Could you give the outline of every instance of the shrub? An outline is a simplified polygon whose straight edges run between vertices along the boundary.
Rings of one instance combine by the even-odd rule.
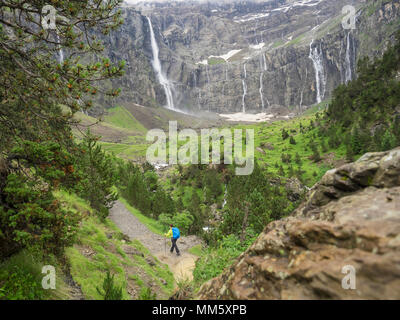
[[[119,287],[115,286],[114,281],[114,275],[111,276],[110,271],[107,271],[107,274],[102,287],[103,291],[102,292],[98,287],[96,288],[99,294],[104,297],[104,300],[122,300],[122,287]]]
[[[192,215],[186,212],[182,212],[184,213],[173,214],[175,215],[169,214],[161,214],[159,217],[159,222],[163,225],[165,230],[168,230],[170,224],[172,224],[180,229],[181,233],[188,234],[190,228],[193,223],[194,219]]]
[[[289,138],[289,136],[288,132],[284,129],[282,129],[282,139],[285,140]]]
[[[6,203],[4,207],[0,206],[0,248],[2,248],[0,255],[12,253],[13,247],[15,252],[19,249],[31,245],[37,245],[44,249],[44,253],[50,253],[61,254],[64,248],[72,244],[76,235],[78,224],[81,218],[79,214],[75,214],[71,211],[62,208],[59,201],[55,198],[51,192],[38,189],[37,183],[24,176],[16,174],[10,174],[7,178],[3,192]]]
[[[152,288],[147,287],[143,287],[140,292],[138,300],[156,300],[157,298],[157,297],[156,293],[153,293],[151,289]]]
[[[41,282],[44,276],[41,272],[42,268],[45,264],[40,256],[31,249],[25,249],[12,256],[7,260],[0,264],[0,299],[9,300],[40,300],[49,298],[50,292],[42,289]],[[50,264],[54,264],[53,260]]]
[[[239,238],[233,235],[229,235],[224,237],[216,243],[217,244],[206,249],[201,257],[197,260],[195,269],[193,273],[194,281],[200,284],[213,278],[221,274],[223,270],[227,267],[255,240],[255,237],[249,237],[242,245]]]

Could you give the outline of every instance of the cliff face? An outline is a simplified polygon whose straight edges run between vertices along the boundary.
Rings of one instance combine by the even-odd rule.
[[[280,1],[272,0],[261,2],[244,1],[227,4],[184,1],[180,3],[165,3],[132,8],[124,8],[126,19],[122,29],[112,34],[106,45],[109,55],[116,59],[125,59],[128,63],[127,75],[113,84],[123,88],[123,94],[118,102],[133,102],[147,106],[166,105],[166,96],[163,87],[159,84],[151,63],[153,57],[150,35],[150,27],[145,16],[150,17],[153,25],[163,72],[173,85],[174,106],[182,109],[212,111],[222,113],[243,111],[250,112],[287,113],[302,109],[329,97],[336,86],[355,77],[356,62],[358,57],[366,55],[376,55],[382,52],[400,25],[400,0],[387,1],[345,0],[332,1],[324,0]],[[350,3],[357,9],[356,30],[344,30],[342,26],[342,8]]]
[[[327,172],[321,181],[309,193],[304,203],[288,218],[269,224],[253,245],[237,259],[235,263],[219,277],[207,282],[200,290],[198,298],[203,299],[400,299],[400,148],[387,152],[366,154],[356,162]],[[345,290],[342,286],[342,282],[346,275],[342,271],[345,266],[351,266],[355,272],[355,289]]]
[[[137,11],[133,9],[128,9],[124,11],[124,23],[120,29],[113,31],[107,37],[102,37],[105,49],[104,55],[108,57],[113,61],[126,60],[125,75],[105,85],[123,89],[122,95],[116,99],[105,100],[101,101],[102,106],[106,108],[116,104],[125,103],[134,103],[148,107],[155,107],[160,105],[165,98],[161,85],[157,82],[155,74],[151,63],[152,57],[148,32],[148,25],[145,17]]]

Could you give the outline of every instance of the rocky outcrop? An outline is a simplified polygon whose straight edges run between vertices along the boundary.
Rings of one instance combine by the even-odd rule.
[[[311,189],[304,203],[288,218],[269,224],[253,245],[237,259],[235,263],[220,276],[203,285],[198,294],[199,299],[400,299],[400,148],[387,152],[366,154],[356,162],[327,172],[320,182]],[[342,283],[348,283],[347,274],[351,268],[355,273],[355,288],[344,289]]]
[[[112,31],[105,37],[101,35],[104,45],[104,55],[110,58],[113,62],[122,61],[126,61],[125,71],[125,75],[110,82],[110,81],[102,84],[105,89],[115,88],[113,89],[121,88],[123,93],[117,98],[104,98],[99,102],[103,107],[108,108],[119,104],[129,105],[133,103],[148,107],[157,107],[164,104],[165,100],[165,96],[162,87],[158,82],[151,63],[153,57],[150,44],[149,27],[145,17],[139,12],[132,8],[123,11],[124,24],[118,30]]]

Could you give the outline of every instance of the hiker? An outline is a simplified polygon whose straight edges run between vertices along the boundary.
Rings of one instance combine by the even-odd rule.
[[[180,252],[178,248],[176,243],[180,236],[180,232],[178,228],[177,227],[173,227],[173,226],[171,223],[169,232],[165,234],[166,237],[170,237],[171,238],[172,246],[170,250],[171,253],[173,253],[175,247],[177,255],[178,256],[180,256]]]

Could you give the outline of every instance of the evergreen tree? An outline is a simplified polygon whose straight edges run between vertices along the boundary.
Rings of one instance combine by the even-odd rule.
[[[289,138],[289,134],[283,127],[282,132],[282,139],[285,140]]]
[[[201,203],[200,198],[195,190],[194,190],[191,197],[189,208],[188,207],[189,212],[193,218],[193,223],[190,228],[190,232],[193,233],[197,233],[201,231],[205,223],[205,218],[206,218],[203,214],[201,207]]]
[[[103,80],[111,79],[123,74],[124,62],[113,64],[108,58],[101,57],[102,45],[93,32],[94,27],[106,34],[122,24],[121,13],[117,8],[122,1],[112,0],[72,1],[51,1],[52,6],[56,9],[56,30],[45,30],[41,25],[41,14],[45,1],[26,1],[2,0],[0,6],[0,161],[0,258],[27,245],[40,245],[46,250],[59,252],[72,241],[78,219],[62,209],[59,201],[54,198],[53,191],[61,188],[71,191],[75,190],[77,185],[85,183],[85,160],[82,161],[82,152],[87,150],[77,145],[73,138],[71,126],[77,124],[74,115],[77,111],[90,109],[93,105],[93,99],[99,96]],[[98,198],[93,200],[97,205],[107,207],[113,200],[108,188],[108,172],[104,175],[98,175],[100,180],[93,183],[106,186],[106,200]],[[103,156],[94,149],[96,156],[92,159],[101,167],[103,161],[96,161]],[[57,55],[63,48],[65,53],[64,61],[57,61]],[[110,96],[118,95],[119,89],[112,89],[105,93]]]
[[[104,279],[102,289],[98,287],[96,288],[98,293],[102,296],[104,300],[122,300],[122,287],[119,287],[115,286],[114,281],[114,275],[111,276],[110,271],[107,271],[106,278]]]
[[[396,141],[396,137],[392,134],[390,130],[387,130],[383,136],[382,138],[381,145],[381,149],[382,151],[386,151],[391,149],[395,147]]]
[[[355,154],[361,154],[368,151],[375,151],[389,148],[399,145],[396,134],[391,126],[391,117],[396,113],[396,109],[400,103],[400,86],[396,76],[400,69],[400,30],[396,35],[396,42],[388,48],[384,54],[371,60],[367,57],[359,59],[357,70],[358,77],[344,85],[338,86],[334,91],[332,101],[329,106],[325,117],[330,126],[329,143],[332,148],[340,145],[340,138],[334,135],[334,131],[340,130],[345,138],[350,133],[350,139],[346,142],[347,158],[352,159]],[[371,132],[374,132],[372,140]]]
[[[97,143],[98,138],[91,135],[89,131],[85,137],[84,141],[80,145],[82,152],[82,156],[80,160],[82,169],[80,173],[81,179],[77,187],[78,194],[89,201],[90,205],[99,213],[100,217],[104,218],[108,216],[108,211],[113,205],[118,198],[118,196],[112,189],[116,182],[116,173],[115,168],[112,164],[113,162],[113,158],[105,153]]]

